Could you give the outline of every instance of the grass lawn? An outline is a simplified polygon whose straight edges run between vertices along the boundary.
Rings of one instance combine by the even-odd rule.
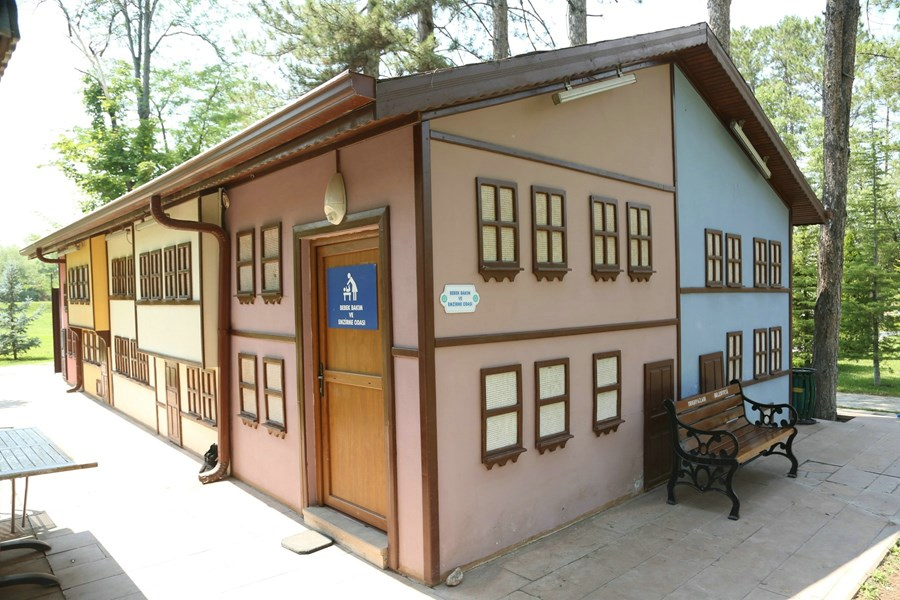
[[[41,342],[38,346],[21,355],[17,361],[13,361],[11,357],[4,356],[0,358],[0,366],[19,364],[28,364],[52,361],[53,357],[53,347],[52,314],[49,301],[32,302],[31,307],[32,311],[40,307],[41,315],[30,325],[29,334],[38,337]]]
[[[861,360],[838,360],[838,392],[859,393],[886,396],[893,396],[900,397],[900,359],[886,360],[881,361],[881,385],[876,387],[873,383],[872,361],[868,359]]]

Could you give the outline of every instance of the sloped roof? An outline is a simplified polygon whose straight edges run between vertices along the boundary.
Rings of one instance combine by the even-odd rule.
[[[20,37],[18,25],[16,0],[0,0],[0,80]]]
[[[767,156],[772,188],[792,209],[792,225],[816,224],[825,221],[825,210],[730,58],[704,22],[696,25],[550,51],[538,52],[501,60],[379,81],[347,71],[250,127],[148,183],[23,249],[22,254],[34,257],[38,248],[48,253],[149,212],[148,198],[155,193],[170,201],[200,187],[231,184],[271,170],[335,142],[395,124],[426,120],[437,111],[504,101],[527,95],[557,91],[582,79],[672,62],[679,66],[727,129],[732,120],[743,122],[743,130],[761,156]]]

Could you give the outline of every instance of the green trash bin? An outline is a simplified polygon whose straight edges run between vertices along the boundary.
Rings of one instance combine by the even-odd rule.
[[[817,422],[812,417],[814,412],[816,396],[815,393],[815,369],[809,368],[796,368],[792,370],[792,405],[798,414],[798,424],[813,424]]]

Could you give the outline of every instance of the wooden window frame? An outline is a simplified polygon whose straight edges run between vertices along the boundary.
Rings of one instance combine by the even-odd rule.
[[[724,287],[725,273],[725,252],[723,231],[706,228],[704,232],[705,264],[705,283],[706,287]]]
[[[260,258],[260,294],[266,304],[275,303],[280,303],[283,295],[282,242],[282,224],[280,222],[273,224],[261,227],[260,232],[259,254]],[[277,264],[278,286],[276,289],[267,289],[265,285],[265,272],[267,264]],[[266,233],[272,231],[277,231],[277,255],[273,256],[265,256],[265,241]]]
[[[768,330],[764,328],[753,330],[754,366],[754,379],[762,379],[768,376],[769,353],[768,352]]]
[[[501,282],[507,278],[511,283],[522,269],[520,261],[519,210],[518,203],[518,188],[515,182],[504,181],[478,177],[476,181],[476,194],[478,258],[478,270],[486,283],[492,279]],[[484,257],[484,227],[493,227],[497,229],[497,257],[502,258],[502,240],[501,229],[506,227],[514,230],[514,259],[510,261],[486,261]],[[511,189],[513,194],[513,221],[499,221],[499,201],[501,188]],[[482,189],[486,186],[495,188],[495,220],[489,221],[483,219],[483,206]]]
[[[570,432],[570,363],[569,358],[562,358],[535,362],[534,366],[535,384],[535,446],[541,455],[548,451],[552,452],[559,448],[564,448],[568,440],[574,437]],[[540,393],[541,385],[541,368],[564,365],[564,391],[563,395],[547,398],[541,398]],[[564,413],[565,427],[563,431],[541,437],[541,407],[556,404],[561,402],[564,406]]]
[[[186,383],[188,407],[187,414],[196,419],[215,427],[217,422],[216,404],[217,396],[215,371],[189,366],[186,371]]]
[[[509,461],[516,462],[520,454],[526,451],[523,441],[523,415],[522,368],[520,364],[481,369],[481,411],[482,433],[482,463],[490,470],[496,465],[502,467]],[[486,380],[488,376],[509,372],[516,372],[517,388],[517,401],[514,405],[487,410],[487,391]],[[488,418],[510,413],[515,413],[517,417],[517,443],[493,450],[487,451]]]
[[[84,330],[82,334],[82,362],[99,366],[101,362],[101,357],[100,338],[95,331],[89,330]]]
[[[162,248],[162,277],[163,285],[162,300],[173,300],[177,298],[177,284],[176,261],[176,246],[174,245]]]
[[[628,245],[627,251],[628,261],[628,273],[631,281],[648,281],[654,272],[653,267],[652,252],[652,207],[646,204],[626,202],[626,222]],[[632,247],[632,241],[637,241],[639,249],[642,242],[647,242],[647,266],[640,265],[642,257],[640,251],[637,257],[633,256]],[[632,210],[637,212],[638,233],[633,234],[631,230],[631,218]],[[647,211],[647,232],[640,231],[640,216],[642,211]]]
[[[567,233],[567,207],[566,192],[560,189],[538,186],[531,186],[533,271],[538,281],[545,280],[549,281],[556,280],[561,281],[570,270],[568,266]],[[541,226],[537,222],[538,194],[545,194],[547,198],[547,223]],[[554,233],[560,233],[562,237],[562,260],[557,262],[552,261],[552,239]],[[547,232],[547,262],[539,262],[537,253],[539,232]],[[552,225],[552,199],[555,195],[561,197],[561,225]]]
[[[266,419],[264,425],[267,429],[269,433],[283,438],[287,432],[286,423],[286,407],[284,385],[285,380],[284,373],[284,360],[280,358],[268,357],[263,357],[263,363],[264,395],[266,414]],[[272,401],[280,402],[283,419],[283,422],[273,421],[270,417],[270,407]],[[277,365],[279,369],[279,375],[278,388],[274,388],[270,384],[267,365]]]
[[[176,246],[176,261],[175,270],[176,280],[176,292],[175,299],[189,301],[193,299],[192,280],[192,263],[191,242],[184,242]]]
[[[86,304],[90,303],[89,269],[87,265],[77,265],[68,270],[67,277],[69,291],[68,294],[68,302],[76,304]]]
[[[729,384],[735,380],[742,381],[743,371],[743,331],[726,332],[726,358],[725,362],[726,374],[726,383]],[[732,352],[733,347],[737,349],[737,353]],[[733,345],[732,340],[736,340]]]
[[[783,357],[782,346],[783,342],[782,327],[778,326],[769,328],[768,332],[769,372],[770,375],[777,375],[783,371]]]
[[[114,341],[114,350],[115,354],[114,367],[114,371],[123,376],[145,385],[149,385],[149,356],[145,353],[138,351],[136,340],[131,339],[120,336],[115,336]]]
[[[769,275],[769,287],[774,288],[782,288],[782,247],[781,242],[774,240],[768,241]]]
[[[133,299],[135,290],[134,277],[134,256],[124,256],[112,259],[111,264],[111,290],[110,297],[119,299]]]
[[[733,288],[739,288],[743,287],[742,271],[742,239],[740,234],[726,233],[725,238],[726,266],[726,287]]]
[[[255,426],[259,420],[258,376],[258,371],[257,358],[255,354],[243,353],[238,353],[238,370],[240,395],[239,406],[239,416],[245,424]],[[250,361],[253,365],[253,382],[244,381],[244,370],[243,365],[244,361]],[[245,410],[245,405],[244,398],[245,390],[252,391],[253,397],[253,412]]]
[[[595,281],[615,281],[621,271],[622,273],[619,246],[619,230],[618,217],[619,213],[618,200],[595,195],[590,195],[590,220],[592,231],[591,243],[592,273]],[[607,254],[607,247],[609,238],[614,239],[615,261],[611,262]],[[603,257],[597,257],[597,238],[602,238]],[[606,207],[612,206],[613,214],[612,230],[608,221]],[[596,229],[598,206],[600,211],[599,215],[603,229]]]
[[[255,248],[256,242],[255,230],[251,229],[237,232],[235,240],[235,256],[236,260],[235,281],[236,296],[241,304],[251,304],[255,301],[256,289]],[[241,271],[249,266],[251,273],[251,285],[249,290],[241,289]],[[241,240],[246,237],[250,237],[250,253],[249,258],[241,259],[240,251],[241,247]]]
[[[594,392],[592,397],[593,431],[598,436],[615,432],[624,421],[621,417],[622,385],[622,371],[621,350],[593,353],[591,365],[592,371],[593,388]],[[617,396],[616,416],[598,422],[597,407],[597,394],[616,390]],[[597,379],[597,361],[615,356],[617,372],[615,384],[599,386]]]
[[[754,288],[769,288],[768,275],[768,241],[761,238],[753,238],[754,281]]]

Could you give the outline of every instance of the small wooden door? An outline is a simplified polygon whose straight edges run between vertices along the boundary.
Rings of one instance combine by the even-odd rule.
[[[97,392],[100,398],[107,403],[112,404],[112,397],[110,393],[110,383],[108,362],[108,346],[106,342],[103,338],[98,336],[100,379]]]
[[[644,410],[645,418],[644,441],[644,489],[649,489],[665,481],[671,472],[673,450],[671,425],[663,404],[664,399],[674,399],[674,359],[644,364]]]
[[[708,354],[699,356],[699,364],[700,382],[699,393],[704,393],[725,387],[724,376],[724,365],[723,352],[720,351]]]
[[[178,363],[165,362],[165,369],[166,400],[167,408],[167,434],[170,441],[180,446],[182,445],[182,438],[180,408],[180,399],[178,369]]]
[[[320,455],[319,485],[322,499],[325,504],[382,530],[387,530],[388,490],[385,400],[383,386],[384,357],[382,299],[380,295],[381,268],[378,238],[373,235],[335,243],[324,240],[313,244],[316,277],[313,286],[317,382],[317,438]]]

